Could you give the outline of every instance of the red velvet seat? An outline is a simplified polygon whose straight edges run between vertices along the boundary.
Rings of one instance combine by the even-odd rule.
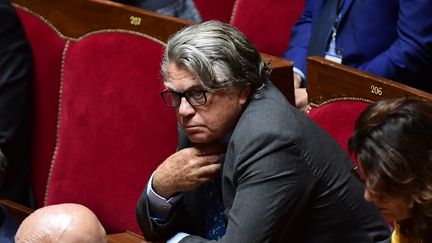
[[[200,13],[202,20],[205,21],[214,19],[227,23],[229,22],[231,14],[235,0],[221,0],[217,1],[201,0],[194,0],[194,2],[196,6]]]
[[[143,13],[127,8],[122,8],[97,1],[78,0],[71,2],[66,0],[53,2],[42,0],[38,1],[16,0],[14,4],[22,21],[33,50],[35,66],[35,77],[33,86],[34,110],[32,169],[32,182],[37,201],[37,207],[64,202],[71,202],[84,204],[95,212],[109,233],[128,231],[140,233],[135,217],[135,205],[151,173],[162,160],[175,151],[177,141],[176,118],[173,110],[165,107],[159,95],[161,89],[160,66],[164,44],[155,38],[164,39],[176,30],[184,26],[184,22],[176,22],[162,16]],[[167,27],[158,31],[145,25],[137,31],[128,29],[136,27],[129,23],[130,16],[150,23],[154,22]],[[95,20],[97,13],[104,15],[110,13],[116,16],[100,23]],[[121,24],[118,19],[128,20]],[[152,33],[151,37],[141,32]],[[126,27],[121,29],[117,25]]]
[[[350,100],[346,100],[335,100],[331,102],[325,104],[319,107],[315,107],[308,110],[308,116],[318,124],[322,128],[330,134],[347,153],[348,153],[347,143],[349,138],[352,134],[354,130],[355,123],[357,119],[360,114],[370,103],[361,101]],[[354,156],[350,157],[352,158],[357,165],[358,163]]]
[[[32,84],[32,96],[33,120],[32,131],[33,129],[31,159],[32,157],[32,183],[36,201],[36,207],[43,206],[45,192],[50,165],[56,141],[56,134],[57,114],[59,99],[60,74],[62,53],[67,41],[61,37],[53,26],[48,24],[46,19],[26,9],[18,7],[17,12],[22,22],[28,39],[32,48],[34,63],[34,81]]]
[[[160,65],[164,44],[168,37],[188,24],[186,21],[109,1],[99,0],[12,0],[18,10],[33,49],[35,61],[34,95],[35,99],[33,150],[32,158],[33,180],[38,208],[44,205],[65,202],[81,203],[93,210],[110,233],[120,232],[128,230],[140,233],[135,218],[135,205],[151,173],[161,161],[174,152],[177,142],[177,124],[174,111],[164,106],[159,94],[161,87]],[[273,61],[275,68],[271,77],[284,84],[287,77],[292,77],[292,63],[265,56]],[[292,89],[286,89],[285,95],[292,98]]]
[[[320,57],[308,57],[308,96],[310,108],[308,112],[309,117],[332,136],[347,152],[347,143],[354,130],[355,123],[361,112],[370,104],[376,101],[383,99],[406,97],[412,97],[425,100],[432,101],[432,94],[424,92],[408,86],[343,65],[332,62]],[[358,163],[355,157],[350,155],[357,167]],[[393,226],[392,222],[388,221],[389,225]]]
[[[304,0],[236,0],[230,21],[231,25],[235,26],[246,35],[257,48],[261,52],[277,56],[281,56],[287,48],[290,40],[291,28],[298,19],[304,8]]]
[[[236,27],[246,35],[257,48],[261,52],[276,56],[281,56],[287,48],[290,40],[291,29],[292,25],[296,22],[303,10],[305,0],[224,0],[218,1],[198,0],[194,0],[195,4],[199,11],[203,21],[215,19],[228,23]]]
[[[394,98],[411,96],[427,100],[432,100],[432,94],[427,93],[404,85],[399,83],[358,70],[354,68],[332,62],[321,57],[308,57],[308,96],[310,107],[308,114],[314,121],[326,131],[347,151],[347,143],[354,130],[355,122],[362,111],[370,104],[378,100],[390,98]],[[356,159],[352,157],[356,163]]]
[[[159,95],[162,83],[159,72],[164,45],[160,42],[146,36],[127,32],[107,31],[90,34],[76,41],[70,41],[64,56],[63,65],[63,73],[58,131],[58,140],[55,156],[53,160],[46,198],[46,204],[54,204],[66,202],[77,202],[85,205],[96,213],[108,232],[120,232],[128,230],[140,232],[135,219],[135,205],[152,171],[169,155],[175,151],[177,141],[176,134],[176,118],[173,110],[165,107]]]

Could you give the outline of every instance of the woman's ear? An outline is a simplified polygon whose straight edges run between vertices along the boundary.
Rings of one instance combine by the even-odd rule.
[[[413,209],[414,205],[414,200],[415,199],[411,198],[410,197],[408,207],[411,211]]]

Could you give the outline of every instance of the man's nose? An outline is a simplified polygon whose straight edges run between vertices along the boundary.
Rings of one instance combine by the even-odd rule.
[[[179,115],[183,116],[187,116],[195,113],[195,110],[186,99],[185,97],[182,97],[180,101],[180,104],[178,110]]]

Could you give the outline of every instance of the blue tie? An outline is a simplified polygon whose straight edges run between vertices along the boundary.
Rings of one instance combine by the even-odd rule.
[[[205,227],[206,233],[205,238],[209,240],[217,240],[221,238],[225,233],[226,227],[223,215],[224,207],[223,209],[221,186],[221,180],[219,176],[218,178],[210,182],[205,185]]]

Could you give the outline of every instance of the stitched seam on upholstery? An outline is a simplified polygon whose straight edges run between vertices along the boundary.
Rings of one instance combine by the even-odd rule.
[[[63,87],[64,69],[66,54],[69,47],[71,41],[78,41],[90,36],[102,33],[124,33],[133,35],[145,38],[157,43],[165,47],[166,45],[164,42],[146,34],[135,31],[126,30],[122,29],[104,29],[90,32],[83,35],[77,38],[68,37],[63,34],[49,21],[39,14],[33,11],[28,8],[15,3],[12,3],[14,7],[22,10],[38,18],[56,33],[58,36],[66,41],[62,54],[61,65],[61,72],[59,88],[58,105],[57,111],[56,132],[55,145],[50,164],[49,172],[45,188],[43,205],[47,205],[49,188],[59,148],[59,134],[61,122],[60,120],[61,116]]]
[[[79,38],[75,39],[69,38],[66,43],[62,54],[61,71],[59,91],[58,111],[57,117],[56,136],[55,147],[50,165],[49,173],[46,186],[44,198],[44,205],[47,205],[48,200],[49,186],[51,181],[52,175],[55,165],[59,148],[59,142],[60,142],[59,138],[59,134],[61,125],[62,99],[63,94],[64,74],[64,67],[66,60],[66,54],[69,47],[71,41],[78,41],[90,36],[99,34],[104,33],[124,33],[133,35],[138,36],[149,39],[163,46],[167,45],[159,40],[150,36],[138,32],[118,29],[107,29],[105,30],[94,31],[84,35]]]
[[[58,35],[62,38],[65,39],[69,38],[65,36],[52,24],[52,23],[39,14],[31,10],[26,7],[19,5],[15,3],[12,3],[15,8],[18,8],[38,18],[47,25]]]
[[[333,102],[342,101],[360,101],[368,103],[374,103],[374,101],[365,98],[353,97],[337,97],[339,98],[335,98],[329,99],[325,101],[318,104],[311,102],[310,105],[314,107],[318,108]]]
[[[100,33],[125,33],[142,37],[149,39],[164,46],[166,46],[166,44],[162,41],[156,38],[140,32],[128,30],[120,29],[103,29],[95,31],[92,31],[81,36],[77,38],[70,37],[66,36],[62,33],[49,21],[39,14],[29,9],[28,8],[15,3],[13,3],[13,6],[31,14],[32,15],[38,18],[43,22],[49,26],[53,31],[63,39],[77,41],[89,36]]]
[[[104,33],[123,33],[137,36],[145,38],[160,44],[165,47],[167,45],[164,42],[154,37],[150,36],[146,34],[135,31],[120,29],[102,29],[100,30],[94,31],[87,33],[83,35],[78,38],[69,38],[70,40],[79,41],[90,36],[91,36]]]
[[[230,26],[231,25],[233,24],[235,19],[236,19],[237,14],[238,2],[241,0],[235,0],[231,14],[229,22]]]
[[[372,103],[376,102],[365,98],[353,97],[336,97],[338,98],[334,98],[326,100],[320,103],[309,102],[306,112],[308,114],[312,108],[319,108],[331,103],[341,101],[359,101],[372,104]]]
[[[62,56],[61,71],[59,90],[58,110],[57,115],[56,136],[55,142],[55,146],[51,162],[47,181],[44,199],[44,205],[47,205],[49,188],[55,163],[57,157],[59,145],[59,134],[61,123],[60,116],[61,118],[62,104],[63,88],[64,70],[64,66],[66,54],[67,50],[68,50],[70,41],[67,41],[63,50]]]

